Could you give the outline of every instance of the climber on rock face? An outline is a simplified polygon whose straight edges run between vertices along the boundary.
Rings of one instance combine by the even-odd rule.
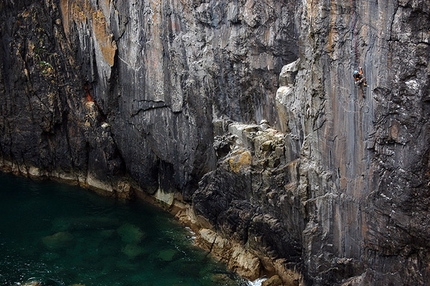
[[[367,82],[365,76],[364,78],[362,67],[359,67],[359,69],[354,71],[353,75],[355,82],[356,86],[357,85],[363,84],[364,87],[367,87]]]

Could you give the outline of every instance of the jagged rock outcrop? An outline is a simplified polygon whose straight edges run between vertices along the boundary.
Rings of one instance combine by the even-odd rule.
[[[260,262],[258,274],[267,273],[278,273],[288,285],[298,285],[303,282],[303,278],[297,270],[302,264],[301,233],[304,227],[303,214],[300,197],[304,195],[298,192],[299,177],[297,160],[287,162],[285,154],[285,134],[269,127],[266,122],[258,125],[230,124],[229,131],[230,137],[217,138],[230,144],[231,153],[220,159],[218,168],[204,176],[200,182],[198,190],[193,195],[193,209],[196,216],[204,217],[208,222],[222,237],[229,238],[245,247],[244,253]],[[228,262],[232,261],[237,250],[234,245],[224,245],[222,251],[212,249],[213,253]],[[252,279],[257,278],[239,268],[238,272]]]
[[[31,176],[66,179],[120,197],[150,195],[173,207],[181,220],[192,222],[200,234],[198,244],[223,257],[233,269],[251,278],[263,273],[276,274],[288,285],[423,285],[430,280],[430,226],[429,222],[430,186],[429,141],[430,81],[429,76],[430,0],[345,1],[165,0],[139,1],[49,0],[43,1],[8,0],[0,2],[0,165],[4,169]],[[369,87],[354,86],[351,74],[357,66],[363,66]]]

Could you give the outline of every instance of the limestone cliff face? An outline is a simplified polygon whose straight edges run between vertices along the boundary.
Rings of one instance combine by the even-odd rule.
[[[289,121],[294,135],[302,140],[300,173],[304,180],[299,185],[307,188],[308,222],[304,231],[303,241],[304,249],[309,250],[305,256],[310,273],[325,273],[318,278],[321,282],[340,271],[363,272],[362,284],[391,284],[396,285],[425,284],[429,276],[429,226],[427,219],[429,180],[429,79],[430,1],[383,1],[363,3],[356,1],[314,1],[302,10],[302,34],[301,65],[296,78],[296,86],[292,96],[298,111],[292,111]],[[369,85],[366,89],[355,87],[350,75],[358,66],[362,66]]]
[[[249,2],[199,1],[139,1],[131,3],[124,1],[60,1],[61,17],[65,33],[83,72],[84,81],[88,83],[95,99],[111,127],[111,131],[123,160],[128,174],[150,193],[154,193],[162,182],[166,192],[170,188],[182,190],[185,197],[190,196],[199,178],[208,171],[214,169],[216,161],[212,147],[212,119],[223,116],[236,121],[250,121],[265,118],[275,119],[273,94],[277,87],[277,78],[283,63],[290,61],[297,56],[297,45],[293,14],[294,8],[281,2],[265,3]],[[276,33],[280,29],[286,33]]]
[[[428,220],[430,199],[429,130],[430,92],[429,71],[430,1],[376,1],[247,1],[149,0],[141,1],[49,0],[43,1],[7,0],[0,3],[0,98],[0,154],[2,167],[25,175],[61,178],[106,191],[122,198],[145,193],[176,207],[184,202],[192,207],[177,214],[181,219],[190,220],[200,228],[199,244],[221,256],[230,267],[247,277],[254,278],[263,273],[278,274],[287,285],[380,285],[423,285],[430,280],[430,226]],[[367,88],[355,86],[351,72],[359,66],[363,67],[368,84]]]

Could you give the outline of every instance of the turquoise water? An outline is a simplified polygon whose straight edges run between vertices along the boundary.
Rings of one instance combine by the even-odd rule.
[[[0,174],[0,285],[17,285],[32,281],[39,281],[46,285],[68,285],[79,284],[88,286],[117,285],[158,285],[246,285],[247,283],[228,271],[223,265],[214,261],[203,251],[192,245],[192,234],[177,223],[170,214],[144,203],[126,203],[99,196],[81,188],[50,182],[36,182],[6,174]]]

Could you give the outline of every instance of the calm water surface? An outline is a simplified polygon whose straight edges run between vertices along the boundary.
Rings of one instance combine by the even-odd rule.
[[[0,173],[0,285],[17,285],[32,281],[40,281],[45,285],[68,285],[79,284],[88,286],[93,285],[158,285],[246,285],[247,283],[226,270],[224,266],[209,258],[206,253],[192,245],[192,234],[177,223],[171,215],[145,203],[125,203],[102,197],[83,189],[51,182],[37,182]]]

